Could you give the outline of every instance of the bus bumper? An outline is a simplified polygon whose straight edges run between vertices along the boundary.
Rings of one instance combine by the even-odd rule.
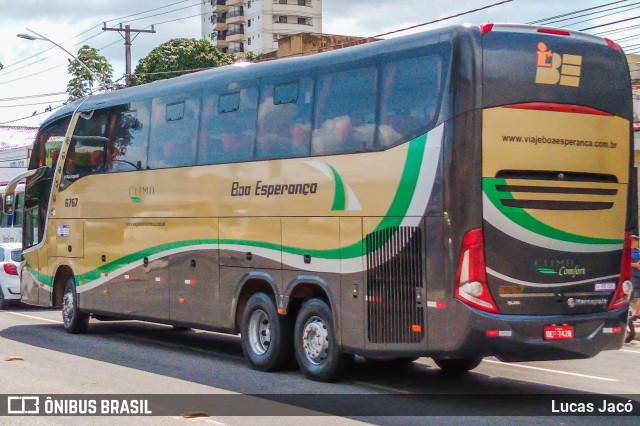
[[[453,303],[450,318],[457,323],[454,332],[449,334],[446,339],[438,338],[436,333],[429,338],[431,348],[441,356],[462,357],[494,356],[504,362],[556,360],[590,358],[605,350],[614,350],[622,347],[628,312],[628,307],[606,312],[569,316],[523,316],[491,314],[467,306],[461,303]],[[544,340],[544,327],[551,325],[569,325],[573,327],[574,338],[566,340]]]

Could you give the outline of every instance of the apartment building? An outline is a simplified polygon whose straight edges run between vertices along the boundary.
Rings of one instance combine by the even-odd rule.
[[[224,51],[232,53],[248,52],[265,53],[277,50],[278,46],[278,39],[284,36],[301,33],[322,33],[322,0],[211,0],[202,5],[203,20],[201,33],[203,38],[210,40],[215,46]]]

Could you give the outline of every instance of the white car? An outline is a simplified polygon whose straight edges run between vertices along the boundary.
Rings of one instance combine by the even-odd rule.
[[[6,309],[8,305],[11,301],[20,301],[20,265],[22,250],[22,243],[0,243],[0,309]]]

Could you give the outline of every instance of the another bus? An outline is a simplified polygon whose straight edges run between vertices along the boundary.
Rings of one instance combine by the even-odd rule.
[[[11,205],[7,212],[3,211],[0,215],[0,243],[15,242],[21,242],[23,229],[22,230],[24,194],[24,184],[19,184],[14,191],[14,199],[9,200],[10,205]],[[0,200],[4,200],[5,186],[0,186]]]
[[[621,48],[609,40],[576,32],[518,25],[456,26],[305,57],[224,67],[82,99],[57,111],[41,127],[33,148],[24,199],[22,301],[33,305],[62,307],[64,326],[70,333],[87,332],[89,317],[143,320],[241,335],[244,353],[252,368],[267,371],[288,367],[295,361],[310,379],[336,380],[354,355],[405,362],[427,355],[448,372],[473,370],[487,355],[506,361],[554,360],[593,357],[601,351],[621,348],[630,292],[630,242],[636,216],[630,198],[632,105],[628,66]]]

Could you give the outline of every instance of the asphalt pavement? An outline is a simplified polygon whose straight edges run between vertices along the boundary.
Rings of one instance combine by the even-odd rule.
[[[0,313],[0,394],[156,394],[195,395],[228,394],[259,395],[243,401],[251,406],[255,403],[266,404],[268,413],[278,412],[281,407],[293,407],[295,416],[267,415],[256,417],[207,413],[209,417],[188,418],[178,415],[167,417],[0,417],[0,424],[137,424],[215,424],[219,425],[254,424],[355,424],[359,422],[378,424],[532,424],[638,424],[638,417],[571,417],[563,414],[535,417],[497,416],[506,405],[508,414],[517,414],[522,399],[513,401],[512,396],[529,395],[526,408],[533,404],[540,415],[549,413],[548,401],[537,401],[534,395],[557,394],[568,396],[599,394],[639,396],[640,390],[640,342],[635,341],[616,351],[606,351],[592,359],[565,361],[518,363],[503,363],[495,359],[486,359],[470,374],[459,378],[444,376],[430,358],[422,358],[406,368],[391,367],[358,359],[341,382],[328,384],[311,381],[295,370],[276,373],[265,373],[251,370],[243,359],[239,337],[196,330],[181,332],[166,326],[135,321],[103,322],[92,320],[89,333],[85,335],[70,335],[64,332],[59,311],[18,307]],[[449,398],[458,394],[461,399]]]

